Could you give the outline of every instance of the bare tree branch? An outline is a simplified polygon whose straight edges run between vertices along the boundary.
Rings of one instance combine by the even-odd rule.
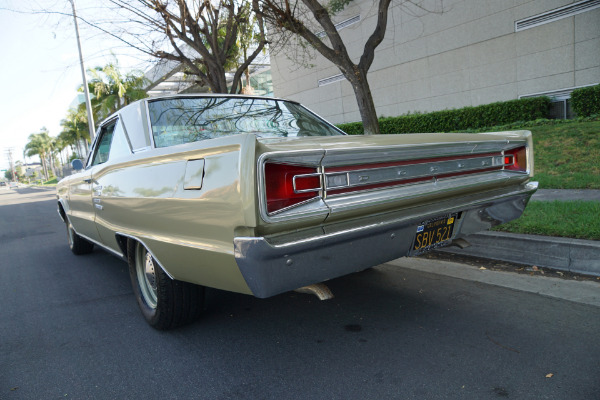
[[[256,18],[257,23],[255,47],[248,58],[241,61],[241,52],[238,44],[240,27],[252,23],[248,14],[253,12],[253,8],[244,6],[248,0],[219,0],[218,2],[207,0],[139,0],[135,1],[117,0],[107,0],[112,4],[128,19],[122,26],[135,26],[143,33],[145,24],[147,36],[134,32],[127,32],[127,37],[131,40],[139,41],[138,47],[146,46],[149,54],[160,59],[176,61],[184,65],[188,73],[196,76],[201,84],[209,87],[212,92],[228,92],[228,83],[226,77],[227,70],[233,68],[234,79],[229,90],[233,92],[237,91],[241,75],[267,44],[263,18]],[[164,46],[162,41],[150,41],[150,37],[155,38],[161,35],[167,39],[168,48]]]
[[[258,0],[260,8],[257,12],[272,26],[274,31],[287,40],[285,34],[290,33],[301,38],[324,57],[336,65],[351,85],[356,97],[363,124],[365,134],[372,134],[379,133],[379,126],[374,103],[367,78],[368,71],[374,61],[376,48],[380,45],[384,38],[387,26],[388,12],[392,0],[377,0],[377,20],[375,28],[364,44],[363,52],[357,64],[353,62],[343,41],[332,20],[333,12],[341,10],[350,1],[338,1],[334,5],[332,1],[312,0],[299,0],[292,6],[288,0]],[[325,34],[324,38],[318,37],[315,32],[321,28]],[[422,5],[416,4],[416,9],[425,10]],[[405,2],[412,4],[411,0],[401,0],[401,5]]]

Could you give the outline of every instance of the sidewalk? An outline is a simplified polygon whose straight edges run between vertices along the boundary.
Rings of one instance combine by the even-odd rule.
[[[533,201],[552,201],[556,200],[565,201],[579,200],[588,201],[600,201],[600,190],[586,189],[578,189],[574,190],[564,189],[538,189],[531,199]]]
[[[600,276],[600,241],[518,234],[494,231],[487,231],[471,235],[465,239],[472,245],[463,249],[453,246],[437,250],[441,252],[471,256],[551,268],[559,270],[596,276]],[[600,201],[600,190],[580,190],[540,189],[532,196],[531,201],[552,201],[556,200],[565,201],[575,200],[594,201]]]

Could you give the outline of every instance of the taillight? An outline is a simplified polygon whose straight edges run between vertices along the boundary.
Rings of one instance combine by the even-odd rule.
[[[527,168],[526,147],[521,147],[511,150],[505,151],[504,158],[504,169],[506,170],[526,172]]]
[[[308,167],[276,163],[266,163],[264,167],[265,169],[265,178],[267,211],[271,213],[296,204],[318,197],[321,189],[321,179],[317,168]]]

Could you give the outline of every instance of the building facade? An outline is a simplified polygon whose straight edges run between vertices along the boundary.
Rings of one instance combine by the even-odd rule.
[[[600,0],[424,0],[419,8],[410,2],[392,2],[385,39],[376,50],[375,60],[369,71],[368,79],[379,116],[395,116],[413,112],[424,112],[478,105],[532,96],[547,95],[554,99],[558,117],[569,113],[567,100],[573,89],[600,83]],[[282,51],[270,57],[274,95],[299,101],[334,123],[361,121],[353,90],[335,65],[317,54],[311,61],[312,67],[299,67],[297,61],[290,59]],[[376,20],[377,4],[372,0],[354,0],[336,17],[335,22],[353,60],[357,63],[367,37],[372,33]]]

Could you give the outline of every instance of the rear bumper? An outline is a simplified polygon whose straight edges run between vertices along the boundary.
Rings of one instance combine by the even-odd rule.
[[[519,218],[531,196],[537,189],[537,181],[526,184],[473,196],[454,198],[443,202],[361,220],[330,225],[288,234],[262,237],[238,237],[234,238],[235,257],[240,270],[255,297],[265,298],[304,286],[366,269],[397,258],[410,255],[417,227],[424,220],[452,213],[462,213],[457,221],[452,238],[456,239]]]

